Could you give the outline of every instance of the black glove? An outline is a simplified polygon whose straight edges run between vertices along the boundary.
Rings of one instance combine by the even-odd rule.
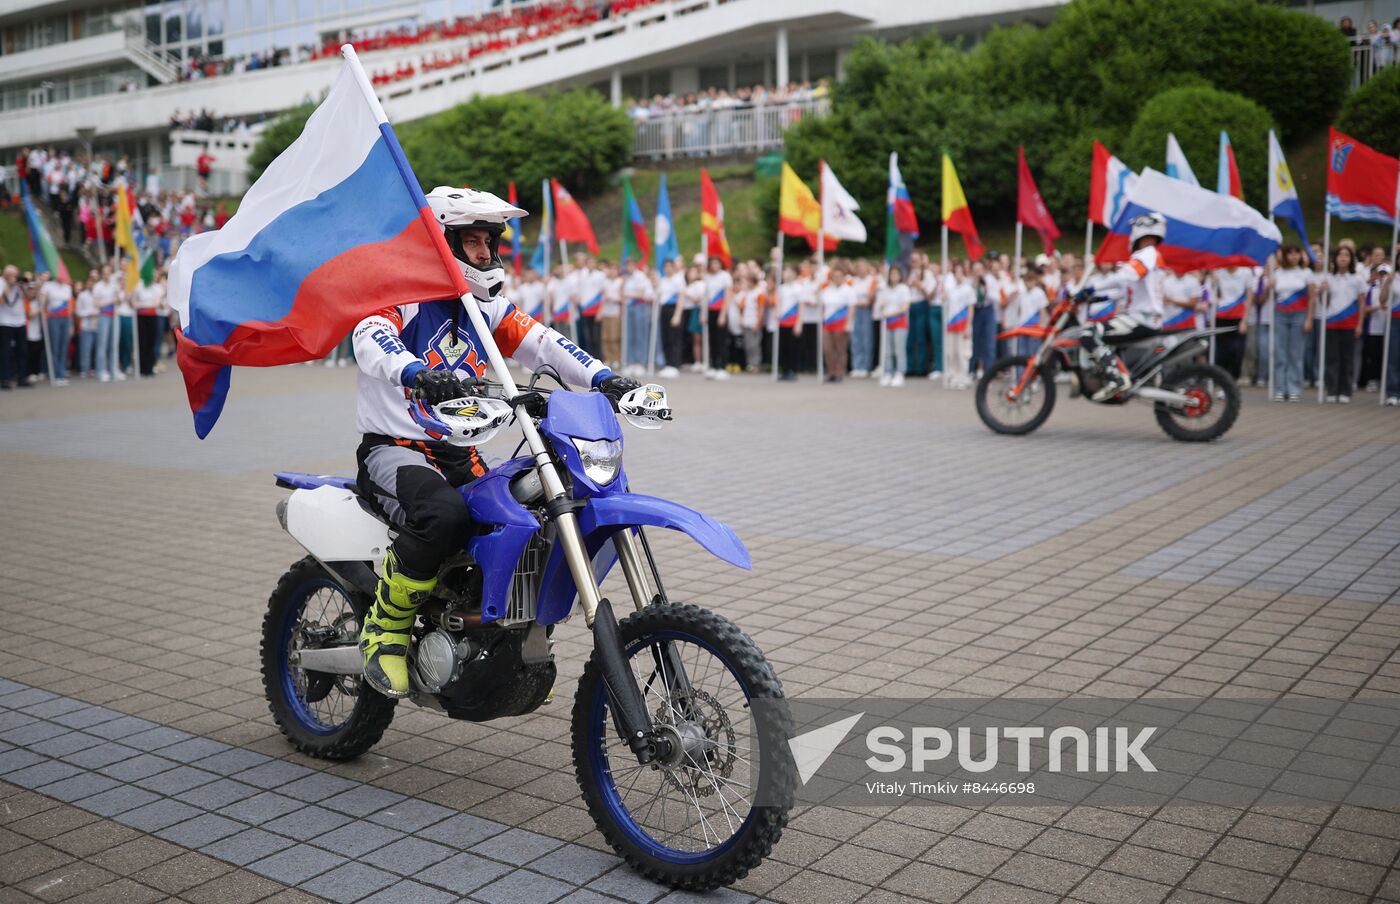
[[[607,377],[598,384],[598,390],[608,398],[615,409],[623,396],[635,389],[639,388],[641,384],[629,377],[614,374]]]
[[[534,418],[539,419],[545,417],[547,413],[547,400],[544,394],[537,391],[527,390],[510,399],[506,400],[512,409],[523,405],[527,414]]]
[[[421,400],[430,405],[435,405],[461,397],[465,394],[462,384],[454,372],[446,370],[435,370],[425,369],[418,372],[414,379],[412,393],[413,398]]]

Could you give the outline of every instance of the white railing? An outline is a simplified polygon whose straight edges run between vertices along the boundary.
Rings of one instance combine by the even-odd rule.
[[[201,186],[195,166],[166,164],[158,167],[159,189],[163,191],[183,192],[190,191],[200,196],[219,197],[240,197],[248,188],[247,175],[245,171],[217,169],[212,171],[207,181],[207,187]]]
[[[635,121],[634,157],[642,159],[656,160],[680,157],[710,157],[752,153],[781,147],[785,129],[804,118],[826,115],[829,111],[829,99],[822,98],[758,106],[736,107],[669,113]]]
[[[1352,52],[1353,74],[1351,87],[1355,89],[1365,83],[1382,69],[1396,64],[1400,59],[1400,45],[1381,46],[1373,45],[1368,38],[1358,37],[1352,39]]]

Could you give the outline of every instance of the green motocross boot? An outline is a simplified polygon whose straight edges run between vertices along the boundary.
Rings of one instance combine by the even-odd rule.
[[[389,549],[384,560],[384,575],[378,583],[375,602],[365,620],[360,633],[359,646],[365,661],[363,675],[367,683],[376,690],[392,699],[406,697],[410,691],[407,660],[409,636],[418,608],[428,597],[437,582],[436,577],[425,581],[415,580],[400,573],[393,551]]]

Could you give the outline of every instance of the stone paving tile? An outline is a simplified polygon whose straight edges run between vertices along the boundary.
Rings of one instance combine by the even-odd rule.
[[[824,388],[744,382],[723,388],[681,378],[679,397],[696,407],[660,442],[629,442],[629,474],[736,525],[758,567],[733,573],[681,538],[655,538],[674,594],[722,609],[760,641],[791,692],[979,692],[1042,695],[1297,692],[1349,696],[1400,692],[1399,617],[1376,605],[1400,585],[1395,423],[1357,410],[1259,404],[1250,393],[1244,418],[1225,442],[1188,448],[1162,439],[1150,421],[1069,405],[1033,443],[1007,443],[984,432],[961,394],[909,386],[899,399],[850,385],[858,428],[833,441]],[[180,893],[188,901],[248,902],[286,891],[233,865],[284,856],[290,870],[296,841],[266,825],[310,804],[354,820],[313,840],[366,844],[353,829],[461,850],[489,843],[508,828],[582,842],[563,845],[527,863],[528,876],[573,886],[636,877],[610,858],[572,789],[565,706],[485,727],[450,722],[403,705],[383,743],[359,764],[324,764],[293,755],[267,718],[255,647],[261,612],[228,599],[259,600],[298,551],[269,523],[272,503],[283,495],[250,469],[276,463],[321,471],[346,467],[355,439],[342,420],[274,451],[229,440],[217,451],[193,444],[177,385],[142,385],[147,392],[172,391],[157,409],[139,400],[101,451],[69,450],[100,476],[90,519],[55,524],[52,490],[72,463],[15,450],[11,433],[0,437],[0,459],[32,477],[6,499],[30,531],[0,548],[0,563],[47,563],[49,550],[77,544],[111,557],[93,564],[109,576],[103,600],[74,593],[63,603],[99,627],[101,638],[20,636],[0,662],[0,777],[54,762],[83,770],[43,787],[71,798],[89,774],[124,783],[72,801],[85,813],[141,812],[159,801],[192,807],[196,815],[158,830],[167,835],[204,826],[259,825],[203,844],[234,871]],[[1071,811],[1048,819],[954,809],[797,818],[771,860],[743,882],[741,893],[810,904],[856,900],[1242,900],[1270,887],[1276,901],[1377,894],[1393,862],[1398,825],[1373,826],[1347,807],[1311,821],[1247,810],[1228,819],[1160,812]],[[207,564],[166,595],[152,593],[147,573],[161,561],[138,545],[112,539],[133,523],[160,523],[161,500],[218,496],[213,533],[188,539]],[[959,468],[958,485],[835,484],[795,449],[821,447],[845,461],[879,460],[892,474]],[[375,900],[434,900],[502,883],[512,867],[476,854],[456,853],[423,873],[442,871],[459,856],[488,874],[473,888],[456,892],[419,874],[385,885]],[[589,649],[575,624],[556,632],[561,687],[569,687]],[[738,423],[755,465],[721,484],[708,464],[724,458]],[[1095,456],[1111,465],[1062,477],[1047,496],[1043,462]],[[22,582],[0,589],[0,617],[50,589]],[[829,491],[778,498],[766,491],[775,481],[811,478]],[[863,875],[842,857],[858,844],[881,854]],[[346,400],[349,387],[312,368],[325,398]],[[247,375],[269,398],[286,398],[274,372]],[[247,398],[224,416],[266,418],[267,403]],[[222,778],[175,793],[188,767]],[[732,390],[743,385],[752,410],[735,414]],[[55,816],[35,819],[33,831],[56,830],[68,824]],[[25,420],[26,442],[58,426]],[[630,899],[680,896],[641,884]],[[261,798],[246,820],[222,811]],[[184,848],[150,837],[166,861]],[[56,834],[80,846],[88,825]],[[126,877],[146,866],[97,865]],[[127,886],[124,904],[140,900],[146,885]],[[1003,517],[1007,499],[1019,499],[1017,520]],[[116,778],[99,770],[137,760]]]

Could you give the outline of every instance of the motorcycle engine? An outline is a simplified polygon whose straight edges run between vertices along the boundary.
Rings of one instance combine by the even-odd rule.
[[[414,663],[414,675],[418,686],[429,693],[438,694],[461,675],[463,666],[475,656],[479,648],[468,638],[458,640],[446,631],[438,629],[428,633],[418,641]]]

